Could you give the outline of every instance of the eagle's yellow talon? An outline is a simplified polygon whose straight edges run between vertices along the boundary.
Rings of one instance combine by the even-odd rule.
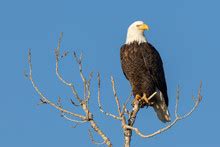
[[[147,98],[145,93],[144,92],[142,99],[147,103],[145,104],[149,104],[149,102],[148,98]]]
[[[135,100],[139,101],[142,97],[138,94],[135,96]]]
[[[132,103],[133,105],[135,101],[140,101],[142,98],[138,93],[133,100]]]

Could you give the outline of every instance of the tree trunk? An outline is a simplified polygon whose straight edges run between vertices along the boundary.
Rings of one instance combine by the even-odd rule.
[[[133,127],[134,124],[136,119],[137,114],[139,110],[139,101],[134,101],[134,105],[129,117],[128,121],[128,125],[132,127]],[[127,128],[126,128],[124,130],[124,147],[130,147],[130,145],[132,134],[132,130]]]

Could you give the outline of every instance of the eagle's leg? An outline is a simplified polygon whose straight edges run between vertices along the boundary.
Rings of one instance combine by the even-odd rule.
[[[136,94],[134,100],[133,98],[132,105],[133,105],[135,101],[139,101],[143,98],[138,94]]]
[[[135,102],[139,101],[137,102],[139,103],[142,99],[142,97],[138,94],[136,94],[135,97],[132,102],[132,106],[134,106]],[[142,104],[140,104],[141,109],[142,108]]]
[[[138,94],[136,94],[135,99],[132,101],[136,101],[134,100],[139,101],[141,100],[139,99],[143,98]]]

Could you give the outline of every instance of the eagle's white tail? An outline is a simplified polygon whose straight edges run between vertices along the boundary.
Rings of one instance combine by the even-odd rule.
[[[158,118],[163,122],[165,123],[166,122],[170,122],[170,116],[169,111],[165,102],[162,92],[158,90],[156,96],[155,94],[154,101],[155,101],[153,105],[152,105],[154,109],[157,114]]]

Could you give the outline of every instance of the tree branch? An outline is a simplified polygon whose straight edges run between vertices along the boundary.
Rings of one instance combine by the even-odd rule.
[[[45,103],[50,105],[55,108],[61,112],[69,114],[75,117],[77,117],[83,120],[85,120],[85,117],[79,114],[71,112],[67,110],[60,107],[54,103],[52,102],[47,98],[43,95],[36,85],[33,79],[32,74],[32,69],[31,54],[31,50],[29,49],[28,55],[29,71],[29,78],[31,82],[33,87],[38,94],[41,98],[41,101]]]
[[[35,83],[33,79],[32,71],[31,54],[31,50],[29,49],[28,53],[29,75],[25,74],[25,76],[29,78],[34,89],[40,97],[41,104],[48,104],[56,109],[61,112],[61,116],[65,119],[75,124],[75,127],[81,124],[86,123],[90,123],[91,128],[102,138],[103,142],[96,142],[93,137],[91,132],[89,129],[89,136],[92,142],[98,145],[105,144],[110,147],[113,145],[110,140],[102,130],[98,126],[96,122],[92,113],[89,108],[89,101],[91,97],[90,85],[93,75],[92,71],[89,75],[87,80],[83,71],[82,57],[82,53],[79,58],[74,51],[73,56],[79,68],[79,73],[82,81],[83,87],[83,96],[80,96],[73,83],[70,82],[64,79],[59,70],[59,63],[60,59],[67,56],[68,52],[64,52],[64,54],[60,55],[60,48],[63,34],[61,33],[59,38],[57,47],[55,50],[56,68],[55,66],[56,74],[57,78],[65,85],[70,88],[75,99],[80,104],[76,104],[73,99],[70,99],[70,103],[75,106],[77,106],[83,111],[84,115],[72,112],[64,108],[61,103],[61,99],[59,96],[57,104],[49,100],[39,89]],[[200,103],[202,99],[201,93],[202,81],[198,90],[198,94],[196,100],[193,95],[192,98],[194,104],[191,110],[183,115],[182,116],[178,114],[179,100],[180,94],[179,85],[177,91],[175,109],[174,111],[175,119],[170,123],[166,126],[154,132],[149,134],[145,134],[138,129],[137,127],[133,127],[136,120],[137,115],[140,109],[140,101],[135,99],[133,102],[133,108],[129,111],[126,107],[132,95],[132,93],[122,105],[120,104],[118,96],[114,78],[111,76],[112,89],[117,109],[118,114],[117,115],[104,111],[101,102],[101,82],[100,76],[99,72],[97,77],[98,81],[98,89],[97,94],[99,110],[106,115],[111,117],[117,120],[120,120],[122,128],[124,135],[124,147],[130,147],[132,136],[132,130],[138,135],[143,138],[149,138],[159,134],[166,131],[176,124],[177,122],[186,118],[190,116],[196,109]],[[147,99],[149,100],[155,96],[156,92],[155,92]]]
[[[91,138],[92,143],[97,145],[101,145],[105,143],[105,141],[101,142],[98,142],[94,140],[91,130],[89,128],[88,132],[90,140]]]
[[[145,135],[142,133],[141,132],[138,128],[133,127],[130,125],[125,125],[124,127],[128,129],[130,129],[136,132],[136,134],[143,138],[149,138],[159,134],[166,131],[176,124],[179,121],[184,119],[188,117],[195,111],[202,99],[201,93],[202,83],[201,81],[200,84],[198,92],[197,100],[195,100],[193,108],[187,113],[185,115],[181,116],[178,115],[178,111],[179,99],[179,87],[178,85],[177,92],[176,100],[175,113],[175,117],[176,117],[173,122],[172,122],[165,127],[158,130],[153,133]]]
[[[99,110],[107,116],[109,116],[115,119],[120,120],[121,120],[121,117],[119,117],[115,115],[108,112],[104,111],[101,104],[100,95],[100,91],[101,83],[100,76],[99,72],[97,76],[98,82],[98,102]],[[113,78],[112,81],[113,82],[114,82]]]
[[[82,54],[79,59],[75,53],[74,52],[74,57],[77,62],[79,66],[81,79],[82,79],[84,87],[84,99],[80,98],[80,97],[73,84],[65,80],[59,72],[59,59],[65,57],[66,55],[67,54],[60,56],[60,47],[62,39],[62,33],[61,33],[58,41],[58,45],[56,49],[55,48],[56,68],[56,74],[58,78],[62,83],[70,88],[74,96],[80,104],[81,107],[85,114],[85,116],[80,114],[74,113],[63,108],[61,104],[61,98],[58,98],[58,104],[56,104],[52,102],[42,94],[36,85],[32,77],[32,69],[31,56],[31,52],[29,49],[28,58],[29,67],[30,71],[29,74],[29,78],[36,92],[40,95],[42,103],[48,104],[59,110],[61,112],[61,116],[77,125],[84,123],[89,122],[94,131],[95,131],[100,135],[104,142],[104,143],[110,147],[112,146],[112,144],[110,140],[98,126],[93,117],[93,114],[90,112],[88,104],[88,100],[89,100],[91,95],[90,88],[90,82],[92,78],[92,73],[90,73],[88,80],[85,77],[83,73],[82,66]],[[78,118],[82,120],[76,120],[69,117],[65,114],[67,114]],[[75,106],[77,106],[73,100],[71,98],[71,103]]]
[[[71,90],[75,97],[78,101],[80,104],[82,101],[77,92],[73,84],[69,82],[68,82],[65,80],[63,78],[59,72],[59,64],[60,48],[63,35],[63,33],[61,33],[58,41],[58,45],[56,49],[55,50],[56,66],[56,74],[59,80],[64,84],[69,87],[70,87]]]

